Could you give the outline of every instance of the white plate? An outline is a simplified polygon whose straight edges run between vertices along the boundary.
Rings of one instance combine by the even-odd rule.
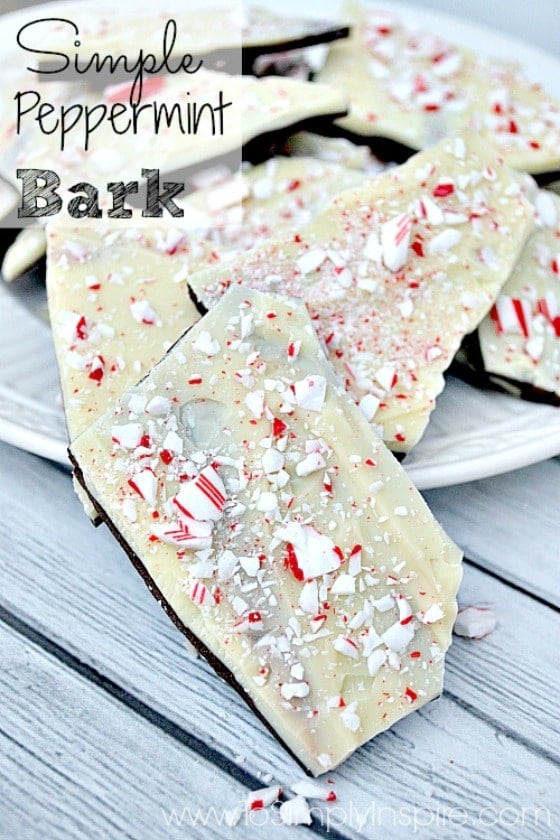
[[[466,384],[451,378],[439,399],[426,434],[405,463],[408,474],[420,489],[441,487],[499,474],[560,454],[560,409],[519,401],[511,397],[476,390]],[[66,465],[66,431],[58,393],[57,374],[49,328],[3,289],[0,293],[0,439],[26,450]],[[488,54],[519,61],[531,77],[544,84],[549,92],[560,97],[560,62],[551,56],[497,32],[436,12],[429,12],[399,3],[376,2],[374,6],[391,9],[402,14],[410,24],[436,32],[445,37]],[[338,16],[340,6],[338,2],[315,1],[305,6],[306,13],[321,17]],[[3,17],[2,41],[10,43],[9,32],[21,25],[24,12]],[[41,15],[69,12],[76,4],[59,2],[41,5]],[[300,0],[284,0],[282,8],[285,14],[302,12]],[[274,0],[260,1],[261,5],[274,5]],[[120,6],[132,4],[131,0],[122,0]],[[175,0],[164,5],[171,7]]]

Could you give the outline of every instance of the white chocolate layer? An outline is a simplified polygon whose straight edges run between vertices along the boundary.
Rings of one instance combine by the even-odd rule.
[[[492,310],[479,327],[478,336],[485,370],[560,396],[560,198],[550,192],[540,191],[536,199],[538,229],[529,240],[511,276],[503,288]]]
[[[450,643],[460,574],[460,552],[443,532],[398,463],[374,436],[360,412],[336,383],[304,308],[290,300],[235,287],[195,326],[145,378],[71,445],[88,489],[137,558],[175,615],[227,668],[261,714],[302,763],[316,775],[333,768],[361,744],[441,693],[444,655]]]
[[[471,128],[495,147],[510,166],[534,173],[555,170],[560,166],[560,103],[549,96],[537,85],[527,80],[516,65],[482,56],[474,51],[454,45],[431,33],[412,31],[394,14],[378,10],[370,13],[360,4],[351,4],[351,15],[356,21],[351,38],[332,45],[324,68],[316,75],[319,81],[339,86],[351,98],[350,114],[339,121],[340,127],[357,135],[386,137],[416,149],[426,148],[456,131]]]
[[[523,196],[518,176],[506,167],[488,145],[469,133],[447,140],[432,149],[338,197],[306,227],[226,263],[192,275],[188,282],[206,307],[210,307],[230,284],[238,283],[269,291],[281,291],[304,300],[329,353],[333,366],[366,415],[394,451],[407,452],[419,441],[444,384],[443,376],[465,334],[472,332],[489,310],[517,260],[532,226],[533,207]]]

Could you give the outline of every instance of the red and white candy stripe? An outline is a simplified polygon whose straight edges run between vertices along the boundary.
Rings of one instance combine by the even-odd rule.
[[[358,659],[359,655],[358,645],[351,638],[340,635],[333,641],[333,646],[336,651],[350,658]]]
[[[383,262],[388,269],[395,272],[401,269],[406,262],[410,240],[410,236],[412,227],[412,220],[410,216],[405,213],[394,218],[382,225],[381,234],[381,243],[383,255]]]
[[[258,611],[250,611],[241,617],[241,619],[234,624],[234,631],[237,633],[259,633],[263,631],[263,621],[262,614]]]
[[[211,548],[212,544],[212,532],[213,528],[212,523],[184,518],[180,522],[152,527],[152,533],[163,542],[175,545],[192,550],[201,550]]]
[[[497,300],[490,313],[491,318],[494,323],[497,334],[507,333],[518,334],[528,338],[530,334],[531,306],[529,302],[523,299],[500,295]]]
[[[221,518],[227,497],[224,485],[219,475],[213,466],[209,465],[202,470],[197,477],[183,484],[173,500],[176,505],[183,514],[192,519],[206,521],[216,521]]]
[[[152,470],[149,468],[143,470],[131,477],[128,481],[129,486],[144,500],[151,506],[154,506],[156,502],[157,484],[157,478]]]
[[[201,606],[216,606],[216,600],[208,588],[203,584],[196,580],[192,585],[189,591],[189,598],[195,603]]]
[[[276,532],[276,537],[287,542],[287,563],[288,567],[296,579],[302,581],[311,579],[338,569],[342,565],[341,553],[330,539],[311,526],[291,522]]]
[[[537,303],[537,310],[539,314],[543,315],[552,326],[557,337],[560,337],[560,301],[550,292],[545,295],[545,298],[540,298]]]

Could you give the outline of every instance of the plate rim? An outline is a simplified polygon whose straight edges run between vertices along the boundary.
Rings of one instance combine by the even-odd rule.
[[[450,12],[414,6],[406,2],[381,0],[363,0],[366,4],[404,16],[409,16],[416,26],[444,26],[443,35],[473,48],[473,39],[482,39],[481,50],[486,54],[517,61],[525,69],[530,78],[545,84],[554,95],[560,95],[560,61],[555,55],[540,47],[527,44],[514,35],[505,35],[494,27],[469,20]],[[532,439],[517,444],[511,453],[504,451],[475,456],[443,467],[426,463],[411,464],[408,469],[405,460],[403,467],[418,489],[425,490],[457,485],[498,475],[537,463],[560,454],[560,414],[558,426],[542,431]],[[30,429],[0,416],[0,440],[68,468],[67,443],[44,432]],[[40,9],[41,14],[54,14],[61,11],[68,12],[73,8],[83,8],[83,3],[78,0],[50,0],[39,7],[33,6],[11,11],[0,16],[4,26],[15,26],[27,19],[36,10]],[[332,3],[333,10],[325,11],[326,4],[314,0],[306,5],[305,16],[341,16],[341,2]],[[274,7],[274,0],[259,0],[261,5]],[[122,0],[123,5],[137,6],[136,0]],[[168,0],[168,6],[180,6],[180,0]],[[487,52],[485,45],[492,38],[492,49]],[[444,31],[449,28],[453,34]]]

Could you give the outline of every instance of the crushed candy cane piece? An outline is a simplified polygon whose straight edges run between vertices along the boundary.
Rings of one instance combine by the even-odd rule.
[[[341,719],[346,728],[353,732],[357,732],[361,725],[361,721],[359,716],[356,711],[357,706],[357,702],[355,701],[343,709],[340,714]]]
[[[195,581],[189,591],[189,596],[193,602],[201,606],[215,606],[216,602],[214,597],[208,588],[203,584],[198,581]]]
[[[381,243],[383,254],[383,262],[388,269],[394,272],[399,271],[406,263],[412,225],[411,217],[407,214],[401,214],[382,225],[381,234]]]
[[[126,449],[136,449],[139,445],[144,432],[142,425],[138,423],[130,423],[112,427],[112,439],[114,443]]]
[[[250,793],[247,798],[245,803],[246,811],[250,811],[261,810],[269,807],[279,800],[282,795],[282,788],[279,786],[271,786],[265,788],[259,789]]]
[[[434,603],[423,613],[419,613],[417,617],[424,624],[429,625],[439,621],[444,617],[444,613],[439,604]]]
[[[161,396],[154,396],[147,404],[145,409],[147,413],[157,417],[165,417],[169,412],[171,404],[169,399]]]
[[[157,538],[166,543],[194,550],[202,550],[211,548],[212,544],[212,538],[213,526],[211,522],[199,521],[187,517],[183,517],[180,521],[174,522],[164,525],[153,525],[152,532]]]
[[[318,586],[316,581],[312,580],[305,583],[301,591],[298,602],[301,609],[306,613],[312,615],[316,615],[318,608]]]
[[[130,478],[128,482],[129,486],[143,499],[151,506],[155,505],[156,501],[157,485],[157,479],[153,471],[149,468],[140,471]]]
[[[310,525],[302,525],[295,522],[292,522],[276,531],[276,537],[284,541],[292,548],[287,551],[294,555],[290,562],[295,566],[292,570],[295,577],[303,580],[316,577],[333,571],[339,568],[341,564],[340,556],[334,544],[326,535],[322,534]]]
[[[296,465],[296,474],[300,477],[304,477],[324,468],[326,465],[326,461],[320,453],[315,452],[309,454]]]
[[[459,610],[453,631],[457,635],[474,639],[481,639],[492,633],[496,627],[497,623],[497,619],[491,608],[470,606]]]
[[[375,649],[368,657],[367,662],[367,666],[370,676],[374,677],[386,661],[387,659],[387,655],[385,651],[380,649]]]
[[[352,659],[358,659],[359,655],[358,647],[357,646],[353,639],[340,635],[333,641],[333,646],[336,651]]]
[[[211,465],[201,471],[196,478],[183,484],[174,499],[175,504],[189,518],[205,521],[209,520],[218,521],[222,516],[226,500],[226,491],[222,481],[216,470]]]
[[[327,254],[321,249],[312,249],[303,254],[297,261],[298,267],[303,274],[307,274],[317,270],[327,258]]]
[[[282,695],[285,699],[290,701],[294,698],[303,699],[309,695],[309,685],[303,681],[298,683],[283,683],[280,690]]]
[[[218,340],[214,338],[206,331],[201,331],[197,337],[196,341],[193,344],[193,348],[206,356],[211,357],[220,352],[220,344]]]
[[[322,410],[326,394],[326,380],[324,376],[317,375],[308,376],[294,384],[294,391],[296,403],[299,407],[309,410],[318,412]]]
[[[161,326],[161,322],[157,313],[149,303],[147,300],[139,300],[131,302],[130,307],[132,316],[137,323],[148,325],[154,325]]]

